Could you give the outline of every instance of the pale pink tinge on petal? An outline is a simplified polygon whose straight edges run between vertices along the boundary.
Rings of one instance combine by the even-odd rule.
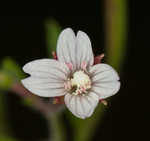
[[[69,63],[73,64],[73,68],[75,71],[76,67],[76,55],[77,57],[76,50],[76,38],[74,33],[72,29],[70,28],[68,28],[64,30],[60,33],[57,43],[57,55],[58,59],[60,62]]]
[[[66,80],[68,75],[70,72],[70,71],[67,66],[66,64],[56,61],[58,60],[48,59],[40,59],[38,60],[32,61],[26,64],[23,68],[24,72],[25,72],[31,75],[32,76],[38,77],[41,78],[51,78],[61,80]]]
[[[87,65],[88,66],[92,66],[94,62],[94,60],[92,48],[91,42],[87,34],[81,31],[78,31],[76,39],[77,41],[77,54],[76,52],[77,56],[77,65],[79,69],[81,65],[84,61]]]

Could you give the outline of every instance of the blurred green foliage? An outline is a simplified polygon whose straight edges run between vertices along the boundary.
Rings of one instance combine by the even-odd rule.
[[[53,19],[49,19],[45,21],[45,25],[46,39],[47,53],[49,57],[53,57],[52,54],[53,51],[56,51],[56,46],[58,37],[60,32],[61,32],[61,28],[59,24]]]
[[[16,141],[12,136],[11,138],[11,133],[9,125],[7,121],[7,119],[6,114],[7,116],[5,109],[6,101],[5,97],[6,98],[4,94],[6,90],[7,91],[12,86],[14,82],[18,81],[24,76],[23,73],[22,73],[20,68],[17,63],[10,58],[4,58],[1,63],[0,68],[0,92],[1,90],[0,97],[0,141]]]
[[[8,57],[6,59],[5,57],[1,63],[0,70],[0,88],[1,90],[5,90],[9,89],[14,82],[20,81],[20,78],[21,80],[24,76],[23,72],[22,72],[20,67],[15,61]]]

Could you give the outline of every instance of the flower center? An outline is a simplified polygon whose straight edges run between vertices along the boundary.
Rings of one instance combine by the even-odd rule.
[[[74,95],[83,94],[83,95],[87,93],[88,93],[88,91],[91,87],[91,81],[89,77],[85,72],[80,70],[81,71],[77,71],[73,74],[72,78],[69,79],[67,83],[65,83],[65,90],[66,88],[69,92],[70,93]]]

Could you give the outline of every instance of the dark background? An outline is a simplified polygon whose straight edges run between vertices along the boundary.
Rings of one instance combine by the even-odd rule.
[[[127,54],[121,73],[121,89],[117,96],[113,97],[102,124],[98,126],[95,135],[92,140],[97,141],[101,140],[110,141],[119,141],[126,140],[131,141],[139,139],[144,141],[148,136],[148,124],[149,120],[147,114],[149,110],[149,102],[145,95],[149,96],[149,85],[150,85],[148,76],[150,71],[149,66],[149,48],[150,42],[149,38],[150,30],[150,12],[148,3],[135,1],[128,1],[128,17],[127,46],[126,44]],[[74,10],[68,9],[70,16],[66,16],[65,11],[68,7],[64,7],[64,11],[59,9],[51,9],[45,8],[47,16],[0,16],[0,60],[6,56],[10,56],[18,62],[22,66],[31,60],[46,57],[46,49],[45,34],[44,21],[48,18],[53,18],[57,20],[63,28],[70,27],[76,31],[81,30],[85,31],[90,36],[95,54],[102,53],[105,51],[104,32],[104,11],[103,2],[99,3],[99,5],[96,3],[86,5],[84,9],[77,7],[78,14],[74,15]],[[30,139],[37,140],[41,138],[47,137],[47,130],[46,121],[41,114],[22,105],[19,97],[13,95],[9,92],[7,96],[8,106],[7,108],[8,112],[8,121],[11,125],[14,132],[14,135],[22,140],[26,140]],[[66,122],[64,117],[64,122]]]

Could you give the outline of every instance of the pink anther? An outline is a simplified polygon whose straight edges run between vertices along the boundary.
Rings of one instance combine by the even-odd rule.
[[[79,89],[76,90],[77,94],[81,94],[83,92]]]
[[[66,64],[71,71],[73,69],[73,65],[70,63],[66,63]]]
[[[68,87],[67,83],[64,83],[64,87],[66,91],[68,88]]]
[[[80,87],[80,88],[82,92],[86,92],[86,88],[83,86]]]
[[[81,68],[84,70],[86,70],[87,64],[86,62],[82,62],[81,64]]]
[[[72,82],[68,81],[64,83],[64,87],[66,90],[70,90],[71,88],[71,83]]]

